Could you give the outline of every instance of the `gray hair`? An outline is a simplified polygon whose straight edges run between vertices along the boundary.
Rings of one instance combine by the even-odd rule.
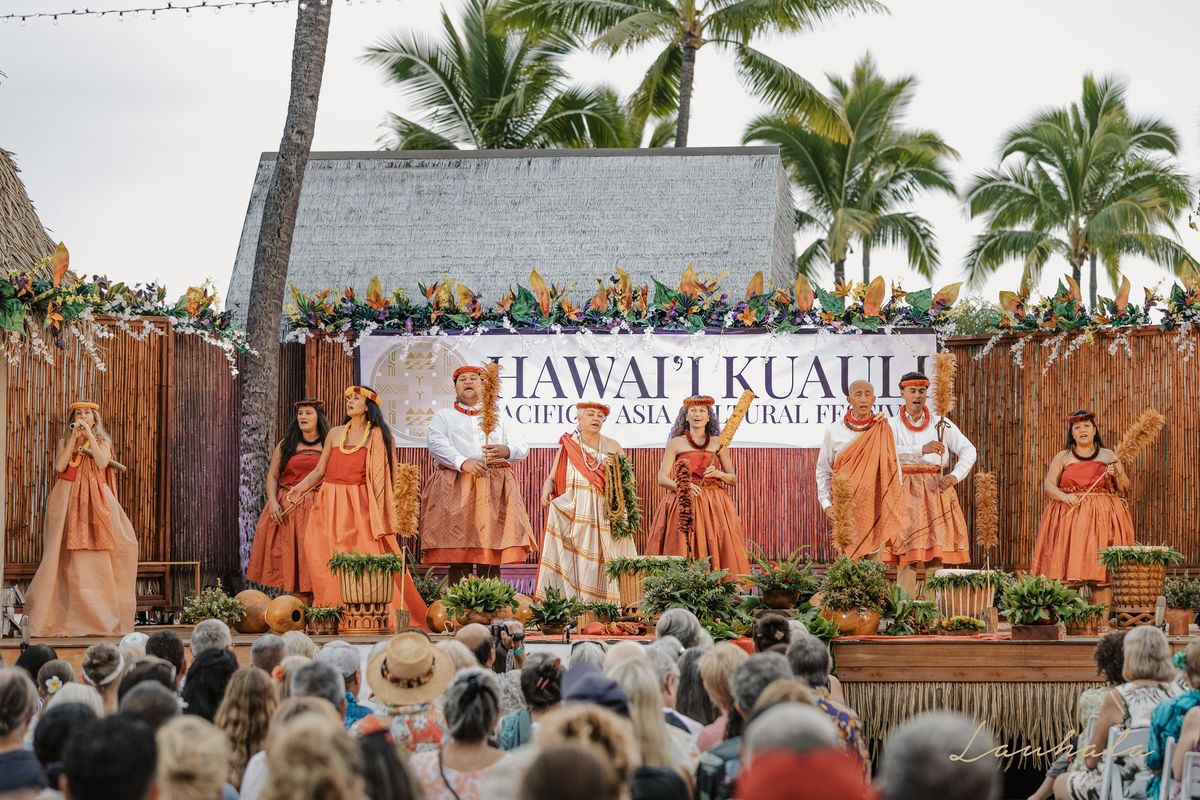
[[[912,718],[893,729],[885,741],[878,779],[882,793],[890,800],[916,800],[935,796],[942,800],[993,800],[1000,796],[1001,778],[997,760],[988,754],[996,745],[992,733],[982,724],[960,714],[947,712],[925,712]]]
[[[660,639],[666,636],[671,636],[678,640],[684,649],[695,647],[706,649],[713,645],[713,639],[703,627],[697,617],[689,610],[682,608],[670,608],[664,612],[657,623],[655,631],[656,639]]]
[[[309,636],[302,631],[298,630],[292,630],[283,634],[282,638],[288,655],[300,655],[305,656],[311,659],[316,657],[317,651],[317,646]]]
[[[483,741],[491,734],[499,717],[500,703],[500,687],[494,671],[479,667],[458,670],[443,696],[444,704],[443,709],[448,726],[447,733],[457,741],[470,743]]]
[[[251,647],[251,659],[252,665],[269,673],[282,661],[286,653],[285,643],[282,637],[273,633],[265,633],[256,638]]]
[[[785,750],[797,753],[833,746],[838,743],[837,733],[829,717],[818,708],[798,703],[787,702],[772,706],[750,723],[745,734],[745,750],[747,763],[751,760],[755,752],[770,750]]]
[[[105,713],[104,706],[104,700],[95,688],[87,684],[76,682],[72,682],[65,685],[54,694],[45,705],[43,712],[51,708],[61,705],[76,703],[89,707],[97,717],[103,717]]]
[[[353,677],[361,669],[361,658],[358,650],[352,645],[347,642],[334,640],[328,643],[318,652],[314,660],[318,663],[325,663],[334,667],[347,679]]]
[[[568,667],[573,667],[579,664],[591,664],[602,670],[605,653],[605,649],[602,643],[591,641],[577,641],[571,647]]]
[[[310,696],[328,700],[336,709],[343,709],[345,702],[345,682],[341,672],[328,664],[313,661],[296,670],[290,677],[290,693],[292,697]]]
[[[789,637],[789,645],[805,637],[812,635],[806,626],[800,621],[796,619],[788,619]]]
[[[807,636],[792,643],[787,650],[786,656],[793,674],[804,681],[810,686],[828,688],[831,663],[830,655],[825,643],[815,636]]]
[[[197,624],[193,629],[190,638],[190,646],[193,661],[204,651],[227,649],[232,646],[232,638],[230,629],[226,623],[217,619],[206,619]]]
[[[680,672],[676,658],[672,654],[674,648],[668,645],[664,647],[664,640],[660,640],[646,647],[646,652],[650,665],[654,672],[660,688],[665,685],[669,677],[674,676],[677,682],[680,676]],[[676,640],[670,639],[673,643],[678,644]]]
[[[775,651],[753,655],[735,671],[731,680],[731,687],[733,699],[743,712],[748,715],[764,689],[774,681],[792,677],[792,672],[787,659]]]

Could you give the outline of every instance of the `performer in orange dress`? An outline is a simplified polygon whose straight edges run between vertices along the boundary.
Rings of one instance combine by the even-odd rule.
[[[872,384],[864,380],[856,380],[849,385],[846,399],[849,407],[845,417],[827,428],[816,466],[817,497],[826,514],[830,514],[833,475],[847,474],[852,478],[854,489],[852,512],[855,523],[855,539],[846,554],[853,558],[878,554],[885,563],[897,563],[899,549],[908,524],[907,502],[901,483],[901,473],[892,430],[884,415],[872,412],[876,397]]]
[[[46,501],[43,557],[27,592],[25,609],[30,619],[30,633],[36,637],[90,636],[119,636],[134,631],[138,545],[132,524],[120,505],[115,494],[112,442],[95,403],[77,402],[70,404],[71,427],[57,443],[54,465],[57,477]]]
[[[347,416],[345,423],[329,430],[318,465],[284,497],[288,505],[298,502],[309,490],[321,483],[304,532],[303,547],[316,606],[333,606],[342,603],[339,582],[329,569],[328,562],[334,552],[347,551],[374,554],[401,553],[396,537],[399,527],[393,492],[393,438],[378,404],[379,396],[371,387],[351,386],[345,390]],[[409,611],[412,624],[424,627],[427,610],[407,571],[396,576],[396,590],[391,604],[394,609],[402,606]]]
[[[741,522],[731,500],[728,487],[735,485],[737,480],[728,450],[717,452],[720,427],[713,398],[706,396],[693,396],[685,400],[671,431],[658,474],[658,485],[670,490],[659,502],[650,527],[647,543],[647,554],[684,556],[694,559],[709,558],[713,569],[727,569],[731,576],[748,575],[750,571]],[[690,492],[694,534],[686,538],[682,531],[681,516],[682,504],[675,478],[677,459],[686,462],[692,478]]]
[[[1112,450],[1105,448],[1092,413],[1081,409],[1069,415],[1066,447],[1052,459],[1043,484],[1044,491],[1050,498],[1042,514],[1033,558],[1032,573],[1075,584],[1107,585],[1108,576],[1096,552],[1104,547],[1134,545],[1133,523],[1127,504],[1120,494],[1128,491],[1131,483],[1123,466]]]
[[[285,493],[304,479],[318,465],[329,428],[322,400],[305,399],[295,403],[295,415],[287,434],[274,450],[266,482],[267,504],[261,515],[256,529],[246,574],[246,579],[290,593],[311,593],[311,585],[303,552],[303,537],[309,514],[318,497],[316,492],[310,492],[294,505],[285,507],[280,503],[281,491]]]

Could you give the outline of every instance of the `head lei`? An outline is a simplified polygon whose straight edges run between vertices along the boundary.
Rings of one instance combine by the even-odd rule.
[[[452,374],[452,380],[456,381],[459,376],[463,374],[475,374],[482,375],[483,371],[483,368],[473,365],[465,365],[457,368]]]
[[[577,411],[581,411],[587,409],[600,411],[606,419],[610,413],[610,406],[601,403],[588,401],[577,402],[576,407]]]
[[[369,400],[378,404],[380,399],[378,394],[370,389],[363,386],[354,385],[347,388],[344,393],[344,398],[348,399],[357,396]]]
[[[68,408],[68,412],[72,412],[76,410],[90,410],[95,411],[99,410],[99,406],[97,403],[88,401],[75,401],[70,404]]]
[[[1066,416],[1065,419],[1068,423],[1072,424],[1083,422],[1095,422],[1095,416],[1093,412],[1087,411],[1076,411]]]
[[[910,387],[927,388],[930,386],[930,382],[928,378],[921,376],[903,380],[899,384],[901,389]]]
[[[684,399],[683,404],[687,407],[706,407],[706,408],[715,404],[714,400],[711,396],[703,395],[696,395]]]
[[[311,398],[304,398],[294,403],[294,410],[298,410],[302,407],[310,407],[322,412],[325,410],[325,405],[322,400]],[[348,398],[351,395],[347,394]]]

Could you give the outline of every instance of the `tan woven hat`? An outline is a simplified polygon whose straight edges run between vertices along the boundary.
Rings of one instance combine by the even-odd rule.
[[[428,702],[439,696],[449,684],[453,674],[453,667],[448,656],[440,652],[425,635],[415,632],[405,632],[392,637],[384,651],[371,660],[367,670],[367,681],[376,699],[390,706],[414,705]]]

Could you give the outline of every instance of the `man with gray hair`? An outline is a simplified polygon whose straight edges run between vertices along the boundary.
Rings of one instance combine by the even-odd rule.
[[[190,638],[190,646],[193,663],[201,653],[210,650],[219,650],[224,649],[232,652],[232,639],[231,632],[227,624],[217,619],[206,619],[197,624],[193,629]]]
[[[658,681],[662,698],[664,716],[667,724],[680,729],[695,741],[704,725],[680,713],[676,709],[677,696],[680,671],[676,660],[672,654],[678,645],[678,641],[668,637],[645,647],[646,655]]]
[[[314,661],[296,670],[290,677],[290,691],[292,697],[310,696],[327,700],[337,709],[340,714],[344,715],[346,703],[346,691],[345,682],[340,672],[329,664]]]
[[[253,666],[271,674],[276,666],[281,663],[286,654],[286,646],[282,637],[273,633],[266,633],[257,637],[251,647],[251,662]]]
[[[800,753],[821,748],[838,746],[837,734],[830,720],[818,708],[800,703],[782,703],[769,708],[754,719],[747,729],[744,739],[743,766],[749,769],[755,753],[783,750]]]
[[[787,651],[787,659],[794,675],[809,686],[817,697],[817,706],[834,724],[840,740],[856,757],[865,769],[869,768],[870,760],[869,751],[860,718],[854,710],[830,697],[830,680],[831,658],[826,644],[816,636],[802,636],[791,643]]]
[[[340,640],[335,640],[326,644],[317,654],[314,662],[331,665],[342,675],[345,685],[345,698],[344,725],[348,728],[360,719],[372,714],[374,710],[358,702],[357,698],[361,687],[361,657],[357,648],[347,642]]]
[[[997,760],[990,752],[996,745],[992,734],[985,725],[960,714],[948,712],[925,712],[910,719],[893,729],[885,740],[877,784],[887,800],[923,800],[932,796],[944,800],[994,800],[1000,796],[1002,782]]]

